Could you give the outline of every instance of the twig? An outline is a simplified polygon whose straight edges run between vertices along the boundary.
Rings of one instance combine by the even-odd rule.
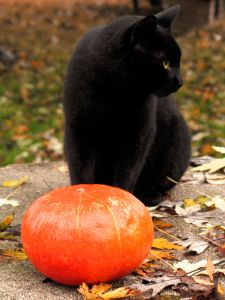
[[[156,226],[153,227],[160,232],[161,232],[166,235],[167,235],[176,240],[180,241],[182,240],[173,235],[161,229],[160,229]]]
[[[163,259],[156,255],[152,253],[149,253],[154,257],[155,257],[159,260],[161,261],[168,266],[173,269],[174,273],[176,270],[176,268],[172,265]]]
[[[20,189],[22,185],[19,186],[11,193],[5,198],[8,200],[9,200],[9,198],[13,195]]]
[[[187,187],[183,184],[179,182],[178,182],[175,180],[167,176],[166,178],[170,181],[176,184],[183,186],[185,188],[187,188],[190,189]],[[213,197],[207,194],[205,194],[205,193],[200,191],[193,188],[192,189],[192,190],[200,194],[201,195],[205,196],[211,199],[213,199]]]
[[[49,188],[52,190],[54,188],[50,185],[49,184],[43,177],[42,179],[43,181],[48,187]]]
[[[221,245],[217,243],[205,236],[203,236],[199,234],[198,234],[200,237],[208,241],[215,246],[220,247]]]

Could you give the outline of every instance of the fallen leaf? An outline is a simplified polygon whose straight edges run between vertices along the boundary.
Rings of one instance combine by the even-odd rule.
[[[43,68],[43,64],[42,61],[37,60],[33,60],[31,63],[31,66],[34,71],[39,71]]]
[[[212,261],[211,257],[208,257],[207,259],[206,270],[208,274],[210,280],[213,282],[213,275],[215,271],[215,268]]]
[[[153,219],[154,226],[158,227],[159,228],[169,228],[173,227],[173,225],[164,221],[156,219]]]
[[[185,218],[184,217],[185,222],[195,225],[199,227],[207,227],[224,226],[225,224],[224,212],[217,208],[214,209],[209,211],[203,212],[205,213],[199,212],[193,213],[193,214]]]
[[[207,261],[206,259],[199,261],[195,263],[190,263],[190,261],[186,259],[184,260],[180,261],[182,262],[175,263],[172,265],[176,268],[174,269],[181,269],[187,273],[190,273],[197,270],[201,268],[205,268],[207,263]],[[213,264],[214,264],[220,261],[218,260],[213,260]]]
[[[25,253],[22,249],[18,249],[14,250],[9,249],[7,250],[0,250],[0,255],[9,257],[14,259],[23,260],[27,259],[27,255]]]
[[[10,240],[17,241],[18,240],[18,236],[13,235],[7,232],[0,232],[0,240]]]
[[[179,246],[174,244],[163,238],[155,238],[153,241],[152,246],[153,248],[162,249],[166,249],[171,250],[169,249],[181,250],[185,248],[183,246]]]
[[[191,165],[194,166],[198,166],[211,162],[214,158],[210,156],[200,156],[202,157],[197,157],[191,158]]]
[[[217,197],[213,197],[212,200],[214,202],[215,206],[216,207],[223,211],[225,211],[225,199],[223,199],[219,196],[215,196]]]
[[[193,206],[198,204],[202,207],[201,208],[205,206],[203,204],[208,201],[209,201],[209,198],[205,196],[198,196],[197,198],[193,199],[190,198],[184,199],[184,206],[185,208]]]
[[[186,208],[182,208],[180,205],[176,205],[175,210],[178,215],[188,217],[186,216],[190,216],[197,212],[201,210],[201,208],[200,204],[197,204]]]
[[[10,180],[2,182],[2,185],[0,186],[5,187],[17,187],[27,182],[28,178],[29,177],[25,175],[25,176],[22,177],[16,180]]]
[[[157,260],[164,259],[173,260],[177,258],[169,252],[164,252],[151,249],[150,253],[148,257],[148,259],[152,261]]]
[[[193,254],[199,254],[203,252],[208,248],[210,243],[207,241],[202,239],[202,238],[191,233],[188,233],[186,238],[182,241],[175,241],[175,243],[184,247],[187,248],[186,253]]]
[[[13,222],[14,218],[13,214],[7,216],[3,219],[4,220],[0,222],[0,231],[3,231],[7,229],[12,222]]]
[[[105,284],[93,285],[91,289],[90,290],[86,283],[82,283],[78,289],[78,292],[82,294],[83,295],[85,299],[95,299],[101,297],[100,295],[111,288],[113,286],[110,284]]]
[[[102,293],[102,298],[105,299],[115,299],[128,297],[133,296],[139,294],[139,292],[137,290],[131,289],[127,287],[121,287],[114,290],[107,292],[103,294]]]
[[[225,244],[222,245],[217,248],[218,256],[221,258],[225,257]]]
[[[134,272],[141,276],[144,276],[152,274],[152,273],[155,272],[155,269],[163,268],[162,267],[161,265],[149,262],[145,262],[141,264]]]
[[[225,296],[225,277],[224,273],[220,272],[215,274],[214,275],[214,285],[218,294],[224,296]]]
[[[192,277],[196,283],[200,284],[205,285],[213,286],[213,284],[210,280],[208,276],[200,275],[196,276],[192,276]]]
[[[152,282],[149,284],[140,283],[138,284],[134,284],[129,287],[132,289],[136,289],[143,293],[146,292],[152,291],[151,296],[152,297],[154,297],[159,293],[165,288],[171,286],[175,286],[181,283],[182,282],[180,278],[178,277],[170,277],[166,275],[159,277],[149,277],[147,276],[143,278],[146,281]]]
[[[207,183],[214,184],[225,184],[225,174],[221,172],[216,172],[218,173],[209,174],[211,173],[206,173],[205,175],[205,179]]]
[[[212,146],[212,147],[215,151],[220,153],[225,154],[225,147]]]
[[[0,198],[0,207],[4,205],[10,205],[14,207],[19,206],[19,201],[14,199],[15,200],[11,199],[10,200],[6,198]]]
[[[83,295],[84,299],[90,300],[93,299],[114,299],[123,298],[138,294],[139,293],[135,290],[131,289],[127,287],[121,287],[108,292],[108,290],[112,288],[112,284],[108,284],[102,283],[98,285],[93,285],[92,288],[89,288],[86,283],[82,283],[78,289],[78,292]]]
[[[213,173],[221,169],[225,168],[225,158],[218,158],[214,159],[210,162],[197,167],[192,168],[192,171],[199,171],[203,172],[208,171],[209,173]]]
[[[58,171],[61,173],[67,173],[68,171],[68,167],[63,165],[64,166],[58,167]]]
[[[173,208],[175,206],[175,202],[168,200],[166,200],[162,202],[158,205],[161,207]]]

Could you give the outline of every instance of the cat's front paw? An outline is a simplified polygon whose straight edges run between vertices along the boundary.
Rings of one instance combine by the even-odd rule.
[[[157,194],[153,196],[146,196],[138,197],[139,200],[147,206],[155,206],[159,204],[159,203],[163,201],[163,195],[160,193]]]

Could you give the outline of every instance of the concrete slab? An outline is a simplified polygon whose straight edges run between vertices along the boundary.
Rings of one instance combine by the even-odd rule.
[[[28,182],[22,186],[13,194],[12,198],[20,201],[18,208],[7,205],[0,207],[0,219],[13,212],[15,216],[14,224],[20,224],[24,213],[26,209],[31,203],[35,199],[52,189],[64,186],[69,185],[69,178],[65,163],[61,161],[59,162],[46,163],[42,164],[12,165],[0,169],[0,183],[5,180],[16,179],[26,175],[29,177]],[[77,294],[75,287],[68,287],[52,282],[43,283],[44,277],[36,271],[28,261],[11,261],[6,261],[0,262],[0,299],[3,300],[9,299],[14,300],[28,299],[37,300],[42,300],[54,299],[58,300],[81,299],[81,296]],[[219,185],[211,185],[203,183],[193,184],[190,181],[176,187],[171,194],[175,202],[188,197],[194,197],[198,196],[200,192],[213,196],[219,194],[225,197],[225,186]],[[171,218],[168,219],[177,227],[177,233],[181,234],[188,231],[196,232],[196,227],[187,224],[180,218]],[[189,258],[194,261],[202,259],[210,254],[213,257],[217,257],[212,248],[210,248],[200,256]],[[0,249],[12,248],[16,246],[17,242],[0,241]],[[16,189],[14,188],[0,188],[0,197],[6,197]],[[188,176],[192,176],[190,173]]]

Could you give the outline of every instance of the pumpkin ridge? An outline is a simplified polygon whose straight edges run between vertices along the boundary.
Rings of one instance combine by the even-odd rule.
[[[79,203],[77,207],[76,216],[76,229],[75,231],[77,236],[79,237],[80,233],[80,225],[79,227],[80,223],[80,215],[81,203],[83,199],[82,198],[82,193],[80,193],[80,199]]]
[[[121,253],[122,255],[121,250],[122,249],[121,242],[121,235],[120,230],[118,226],[116,217],[113,211],[107,204],[102,201],[100,201],[93,197],[87,193],[86,192],[86,196],[88,196],[90,198],[94,199],[96,203],[97,202],[100,203],[105,206],[105,207],[108,211],[112,217],[116,233],[119,247],[119,258],[121,258]]]
[[[121,248],[122,250],[121,241],[121,235],[119,227],[117,221],[116,217],[113,211],[107,204],[103,203],[112,217],[115,228],[117,235],[118,242],[119,246],[119,256],[121,259]]]

